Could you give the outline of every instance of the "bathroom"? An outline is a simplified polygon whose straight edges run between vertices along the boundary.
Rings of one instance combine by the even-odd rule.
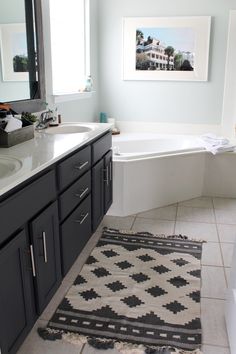
[[[114,118],[117,130],[121,133],[112,136],[114,153],[113,160],[113,205],[108,201],[106,215],[99,216],[96,228],[77,258],[68,267],[65,277],[58,282],[50,301],[28,328],[15,346],[6,348],[4,338],[4,323],[0,319],[0,353],[39,354],[77,354],[118,354],[118,352],[143,353],[146,348],[136,346],[121,348],[117,345],[112,349],[90,345],[86,339],[48,340],[38,334],[38,328],[45,328],[82,269],[91,252],[95,249],[104,227],[136,233],[146,232],[156,235],[186,235],[190,241],[202,241],[201,278],[201,322],[202,330],[201,349],[191,350],[180,348],[179,353],[236,354],[236,345],[234,333],[236,321],[234,258],[233,253],[236,236],[236,218],[235,153],[229,152],[215,155],[205,151],[199,140],[202,135],[211,133],[226,138],[235,144],[236,106],[236,78],[234,74],[235,50],[236,0],[219,1],[211,0],[164,2],[160,0],[97,0],[75,1],[35,0],[35,6],[42,11],[42,26],[37,27],[37,32],[43,34],[42,46],[44,51],[39,54],[40,75],[45,91],[41,90],[41,99],[32,106],[33,97],[25,104],[25,96],[13,96],[23,92],[22,80],[3,80],[4,65],[0,65],[0,102],[14,102],[11,107],[17,112],[28,111],[40,116],[41,111],[57,108],[63,125],[81,123],[88,129],[99,122],[101,112],[105,112],[108,118]],[[155,18],[157,22],[163,17],[170,21],[194,21],[204,17],[209,22],[202,34],[207,43],[205,70],[204,78],[159,78],[164,72],[149,70],[144,76],[126,77],[124,70],[127,54],[124,48],[125,29],[124,20],[134,18],[141,28],[143,19]],[[41,136],[33,146],[30,141],[8,148],[0,148],[0,157],[22,157],[25,168],[33,162],[36,175],[42,178],[52,176],[50,166],[45,163],[46,153],[53,161],[53,167],[58,174],[58,164],[66,162],[66,156],[63,150],[67,146],[69,158],[75,151],[75,145],[80,151],[84,141],[78,143],[76,134],[58,135],[53,151],[47,151],[52,145],[55,135],[36,131],[34,136]],[[85,65],[92,78],[92,87],[82,92],[74,92],[73,85],[81,85],[74,79],[78,71],[72,53],[80,53],[81,47],[75,44],[83,39],[83,30],[77,25],[78,19],[79,3],[89,5],[85,14],[86,21]],[[28,0],[0,0],[0,13],[1,24],[22,23],[21,12]],[[19,186],[28,187],[19,170],[16,179],[9,177],[9,188],[5,189],[0,177],[1,198],[0,207],[5,203],[6,197],[12,198],[11,189],[19,194]],[[103,127],[94,137],[93,132],[85,146],[91,148],[92,154],[99,150],[99,139],[107,136],[109,128]],[[39,216],[39,208],[31,214],[30,207],[24,222],[27,238],[32,220]],[[34,195],[30,193],[27,200],[22,199],[22,209],[27,210],[27,204],[33,203]],[[167,354],[177,352],[165,344],[160,352]],[[62,196],[61,189],[51,196],[50,204]],[[6,241],[2,244],[0,235],[0,265]],[[107,180],[112,170],[109,160],[106,166]],[[91,179],[93,189],[97,176],[94,169]],[[29,282],[29,291],[34,292],[35,280]],[[55,193],[43,184],[45,194]],[[157,149],[152,144],[152,140],[161,142]],[[10,21],[6,16],[11,8],[13,15]],[[40,164],[44,166],[48,174],[43,176]],[[1,301],[0,289],[0,307],[2,310],[5,299]],[[40,211],[49,205],[46,200]],[[0,273],[2,282],[8,278]],[[17,231],[12,225],[11,236]],[[0,49],[5,41],[1,36]],[[36,182],[32,174],[27,177]],[[81,178],[89,174],[87,169]],[[69,217],[68,213],[60,225]],[[42,147],[39,140],[46,143]],[[36,193],[35,200],[41,196]],[[6,223],[10,224],[8,215]],[[32,146],[32,150],[25,151]]]

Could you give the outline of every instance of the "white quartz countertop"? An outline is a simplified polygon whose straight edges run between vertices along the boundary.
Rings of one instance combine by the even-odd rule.
[[[62,134],[48,134],[45,130],[39,131],[35,131],[35,138],[9,148],[0,148],[0,157],[11,157],[15,158],[21,162],[22,166],[19,170],[10,176],[6,177],[0,178],[0,196],[9,191],[16,186],[30,178],[72,152],[99,136],[110,130],[111,125],[107,123],[96,123],[75,122],[71,123],[66,123],[62,125],[71,124],[80,124],[84,126],[88,126],[92,128],[91,131],[84,133]]]

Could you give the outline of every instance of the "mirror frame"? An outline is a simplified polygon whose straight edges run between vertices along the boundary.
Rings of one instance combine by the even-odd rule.
[[[7,102],[11,105],[12,109],[18,113],[27,112],[40,112],[46,108],[46,99],[45,76],[44,52],[43,39],[43,28],[42,13],[42,9],[41,0],[32,0],[34,4],[35,14],[35,23],[37,43],[37,54],[38,62],[39,82],[40,98]]]

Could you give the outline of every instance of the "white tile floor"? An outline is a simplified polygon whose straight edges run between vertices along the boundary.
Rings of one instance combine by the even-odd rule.
[[[123,229],[131,229],[137,231],[148,231],[153,233],[178,234],[185,234],[190,237],[207,241],[204,245],[203,249],[202,266],[202,297],[201,301],[203,336],[203,354],[230,354],[224,318],[224,309],[226,289],[229,277],[232,255],[233,244],[236,239],[236,199],[215,198],[201,197],[174,205],[156,209],[133,216],[123,218],[106,216],[98,230],[105,226]],[[62,298],[65,294],[80,270],[88,255],[97,242],[99,235],[99,231],[95,233],[63,282],[60,288],[48,306],[24,343],[19,350],[19,354],[118,354],[113,351],[97,351],[86,345],[80,347],[69,344],[63,344],[59,342],[50,342],[41,340],[36,332],[37,326],[44,326],[51,316]]]

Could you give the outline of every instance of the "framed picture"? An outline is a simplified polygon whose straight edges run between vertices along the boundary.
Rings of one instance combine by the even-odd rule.
[[[6,24],[0,25],[0,49],[1,55],[2,73],[2,77],[3,81],[29,81],[28,66],[28,53],[27,49],[26,28],[24,23],[17,24]]]
[[[208,81],[208,75],[209,47],[210,40],[211,16],[199,16],[197,17],[178,17],[160,18],[156,17],[144,18],[123,18],[123,80],[173,80],[196,81]]]

